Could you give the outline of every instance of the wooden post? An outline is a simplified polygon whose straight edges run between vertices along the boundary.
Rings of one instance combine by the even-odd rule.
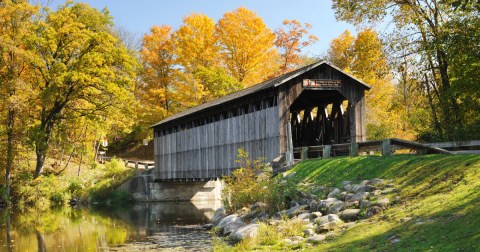
[[[331,154],[331,147],[333,146],[329,145],[324,145],[323,148],[323,158],[330,158]]]
[[[135,161],[135,170],[138,170],[139,166],[139,162],[137,161]]]
[[[352,142],[350,145],[350,156],[354,157],[359,155],[358,148],[358,144],[356,142]]]
[[[382,142],[381,150],[382,152],[382,156],[390,156],[392,154],[391,143],[391,139],[384,139]]]
[[[291,124],[288,122],[286,126],[287,130],[286,128],[287,145],[286,160],[288,166],[293,165],[294,158],[293,155],[293,148],[292,137],[291,128]]]
[[[302,147],[301,152],[301,158],[302,162],[304,160],[308,160],[308,147]]]

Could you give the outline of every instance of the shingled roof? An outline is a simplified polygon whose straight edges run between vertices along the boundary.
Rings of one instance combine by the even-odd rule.
[[[337,70],[346,75],[365,87],[366,90],[370,89],[370,86],[358,79],[349,74],[344,72],[337,67],[326,61],[319,61],[306,66],[292,71],[287,73],[252,86],[247,88],[224,96],[206,103],[199,105],[178,113],[167,118],[151,126],[151,127],[155,127],[178,119],[187,116],[202,112],[215,107],[219,106],[223,104],[248,95],[253,94],[260,91],[279,86],[296,77],[308,71],[321,65],[325,64]]]

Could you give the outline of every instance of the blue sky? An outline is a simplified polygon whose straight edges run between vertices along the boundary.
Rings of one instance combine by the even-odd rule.
[[[348,29],[355,34],[355,27],[344,22],[337,22],[334,16],[334,12],[331,8],[331,1],[319,0],[251,0],[244,1],[236,0],[172,0],[168,1],[164,0],[84,0],[78,2],[85,2],[94,7],[100,9],[107,7],[114,18],[115,24],[123,27],[132,33],[139,37],[148,32],[153,25],[161,25],[166,24],[172,26],[175,30],[182,22],[182,18],[192,13],[203,13],[211,17],[216,21],[222,17],[225,12],[230,11],[242,6],[254,11],[262,18],[269,28],[274,29],[280,27],[284,19],[295,19],[303,23],[307,22],[313,25],[310,33],[318,37],[319,41],[314,45],[303,50],[312,56],[316,56],[328,50],[329,44],[332,39],[338,36],[344,31]],[[66,1],[61,0],[49,1],[52,9]]]

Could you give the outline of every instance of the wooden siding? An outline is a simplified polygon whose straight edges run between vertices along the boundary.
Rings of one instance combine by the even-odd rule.
[[[168,134],[156,136],[154,140],[155,166],[156,180],[182,180],[215,178],[230,174],[238,166],[235,161],[237,156],[237,149],[243,148],[250,154],[251,159],[264,158],[268,162],[280,155],[279,120],[278,107],[274,106],[249,113],[220,120],[199,126],[181,130]]]

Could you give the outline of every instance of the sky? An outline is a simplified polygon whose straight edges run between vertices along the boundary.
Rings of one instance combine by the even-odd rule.
[[[314,45],[304,49],[303,52],[311,56],[318,56],[324,53],[328,50],[330,41],[348,29],[355,35],[355,26],[342,22],[336,21],[333,10],[331,8],[332,2],[324,0],[247,0],[243,1],[237,0],[134,0],[83,0],[77,2],[84,2],[95,8],[100,9],[107,7],[110,13],[114,18],[115,25],[119,26],[124,28],[139,38],[148,32],[153,25],[168,25],[176,29],[182,24],[182,18],[193,13],[203,13],[212,18],[216,21],[222,17],[225,12],[234,10],[239,7],[245,7],[255,12],[258,16],[262,18],[268,27],[273,30],[281,26],[284,19],[295,19],[302,23],[308,22],[313,26],[309,33],[318,37],[319,41]],[[54,9],[65,2],[64,0],[50,0],[50,8]]]

